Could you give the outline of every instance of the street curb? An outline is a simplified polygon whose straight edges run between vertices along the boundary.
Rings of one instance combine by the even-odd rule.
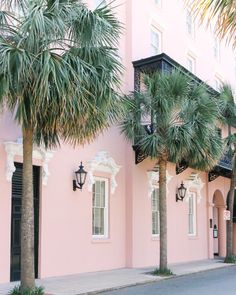
[[[228,264],[224,263],[227,264],[220,267],[218,267],[209,269],[205,269],[197,271],[194,271],[189,273],[176,275],[176,274],[169,276],[164,277],[158,276],[155,277],[158,279],[149,280],[141,282],[132,283],[125,285],[107,288],[101,289],[101,290],[85,292],[86,293],[79,293],[75,295],[90,295],[99,294],[104,292],[108,292],[122,289],[131,287],[140,286],[144,285],[151,284],[162,281],[171,279],[178,278],[200,273],[217,270],[230,267],[236,266],[236,264],[232,264],[230,263]]]

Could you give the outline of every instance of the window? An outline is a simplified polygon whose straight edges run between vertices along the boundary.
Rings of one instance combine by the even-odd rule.
[[[159,218],[160,220],[159,213],[159,189],[154,189],[152,193],[151,199],[152,213],[152,235],[158,235],[159,233],[160,223]]]
[[[151,31],[151,53],[152,55],[156,55],[161,53],[161,34],[162,36],[161,32],[158,31],[153,28]]]
[[[220,61],[220,42],[218,38],[216,36],[214,39],[214,47],[213,45],[214,56],[217,61]]]
[[[187,9],[186,14],[186,29],[189,36],[194,37],[194,23],[192,14],[190,9]]]
[[[187,68],[190,72],[195,73],[195,71],[196,63],[195,58],[194,58],[191,56],[187,56]]]
[[[191,192],[192,193],[189,193],[188,211],[188,234],[191,235],[196,235],[196,193]]]
[[[92,220],[92,233],[94,237],[108,237],[108,179],[102,178],[95,178],[95,182],[93,185],[93,199]]]

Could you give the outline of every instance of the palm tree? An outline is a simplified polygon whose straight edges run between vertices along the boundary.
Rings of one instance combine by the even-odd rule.
[[[117,119],[119,112],[117,105],[118,99],[117,93],[121,68],[116,48],[121,29],[120,25],[109,6],[103,6],[91,11],[82,2],[73,0],[4,0],[0,6],[0,104],[7,107],[15,116],[15,121],[22,127],[23,141],[23,186],[21,228],[21,291],[35,286],[34,261],[34,227],[32,173],[32,154],[33,144],[43,145],[47,148],[59,145],[60,139],[73,144],[83,144],[91,140],[113,120]]]
[[[126,110],[126,115],[121,126],[122,133],[135,145],[137,145],[144,154],[156,160],[159,166],[160,228],[160,258],[159,273],[164,273],[168,271],[167,250],[167,216],[166,193],[166,178],[167,162],[170,161],[177,163],[184,159],[188,161],[189,166],[201,169],[209,169],[215,165],[221,154],[221,140],[216,130],[216,121],[219,112],[215,101],[211,99],[203,86],[195,84],[186,76],[177,71],[173,71],[171,74],[161,73],[157,72],[149,76],[145,75],[144,82],[145,91],[138,93],[134,93],[124,99],[124,103]]]
[[[191,6],[194,15],[199,16],[202,23],[206,18],[209,24],[212,19],[216,19],[216,25],[215,29],[218,36],[222,39],[226,36],[226,40],[233,42],[233,46],[235,49],[236,43],[236,0],[230,0],[226,1],[224,0],[185,0],[185,3]]]
[[[234,262],[233,247],[233,217],[234,199],[236,183],[236,134],[232,134],[232,127],[236,128],[236,106],[234,100],[233,92],[231,86],[225,83],[220,90],[220,103],[221,109],[223,116],[223,123],[228,126],[228,137],[225,139],[227,148],[227,152],[229,156],[232,160],[232,172],[230,182],[230,188],[228,196],[228,209],[230,212],[230,220],[227,221],[227,228],[226,255],[225,262]]]

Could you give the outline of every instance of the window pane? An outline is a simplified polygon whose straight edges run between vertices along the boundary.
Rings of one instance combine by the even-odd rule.
[[[189,199],[189,214],[193,214],[193,198],[192,195]]]
[[[98,208],[94,208],[93,211],[93,235],[104,235],[104,209]]]
[[[152,234],[157,234],[157,212],[152,212]]]
[[[92,227],[92,231],[93,235],[98,235],[104,236],[107,232],[107,228],[106,230],[105,226],[107,227],[108,223],[107,216],[107,207],[106,192],[107,188],[105,180],[96,180],[94,185],[93,186],[93,205],[92,216],[93,220],[91,221],[93,222]]]
[[[190,194],[189,198],[188,213],[188,234],[195,235],[196,233],[196,195],[194,194]]]
[[[100,181],[96,181],[96,193],[99,194],[100,194]]]
[[[99,206],[104,207],[105,207],[105,181],[101,181],[100,183],[101,185],[100,189],[101,199],[101,205]]]
[[[193,234],[193,217],[192,219],[193,216],[189,214],[189,234]]]
[[[160,37],[160,33],[159,33],[156,31],[152,30],[151,33],[151,52],[153,55],[158,54],[161,52]]]
[[[96,193],[94,195],[94,207],[100,207],[100,195]]]

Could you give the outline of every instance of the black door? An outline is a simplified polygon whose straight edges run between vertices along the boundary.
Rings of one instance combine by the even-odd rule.
[[[12,181],[12,200],[11,235],[11,257],[10,280],[13,281],[20,280],[20,259],[21,255],[20,242],[20,232],[21,210],[22,184],[23,166],[21,163],[15,163],[16,170],[13,174]],[[33,166],[33,180],[34,202],[34,211],[35,233],[35,273],[36,279],[38,276],[38,250],[39,228],[39,190],[40,172],[40,168],[37,166]]]

